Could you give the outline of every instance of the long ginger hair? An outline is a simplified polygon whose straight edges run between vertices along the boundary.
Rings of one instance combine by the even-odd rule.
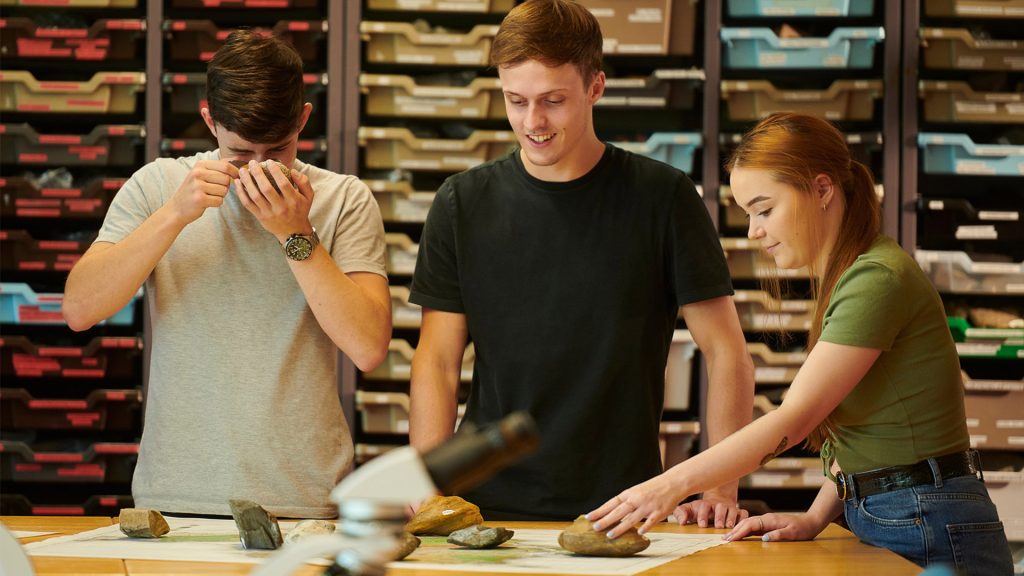
[[[777,181],[791,186],[803,193],[813,196],[816,192],[814,184],[817,175],[823,174],[831,178],[836,194],[841,196],[844,210],[835,243],[823,270],[816,270],[811,262],[811,288],[815,303],[814,319],[810,329],[807,347],[808,352],[815,346],[821,334],[824,314],[838,280],[860,255],[867,251],[880,232],[880,212],[872,174],[864,164],[852,158],[843,134],[830,123],[818,117],[800,113],[776,113],[765,118],[744,135],[726,163],[726,170],[730,172],[737,167],[765,170]],[[833,435],[833,426],[829,416],[807,438],[808,445],[817,450],[821,448],[824,441]],[[824,219],[809,218],[806,224],[811,238],[819,238],[820,226],[824,226]],[[765,285],[778,297],[778,279]]]

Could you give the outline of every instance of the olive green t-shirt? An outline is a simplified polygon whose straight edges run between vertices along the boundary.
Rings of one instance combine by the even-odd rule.
[[[859,256],[836,284],[824,316],[820,341],[882,350],[881,354],[861,381],[832,413],[836,437],[821,450],[827,471],[832,454],[844,473],[850,474],[889,466],[911,464],[924,459],[967,449],[969,445],[958,356],[947,324],[941,298],[914,260],[892,239],[880,236],[865,253]]]

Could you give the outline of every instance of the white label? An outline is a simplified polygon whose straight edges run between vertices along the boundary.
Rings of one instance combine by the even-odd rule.
[[[758,487],[762,486],[773,487],[783,486],[788,479],[788,476],[779,474],[757,473],[753,473],[749,475],[751,485]]]
[[[944,210],[944,202],[940,200],[930,200],[927,205],[930,210],[934,210],[939,211]]]
[[[1008,440],[1008,444],[1016,446],[1024,446],[1024,436],[1010,436],[1006,439]]]
[[[975,447],[986,444],[988,441],[988,435],[970,435],[969,439],[971,447]]]
[[[785,368],[765,367],[757,367],[755,370],[755,380],[763,382],[780,383],[788,382],[790,378],[787,378],[789,370]]]
[[[978,216],[978,220],[993,221],[1019,221],[1020,217],[1019,212],[1007,211],[979,211]]]
[[[967,418],[966,420],[966,424],[968,428],[975,428],[979,427],[980,424],[980,420],[976,418]]]
[[[955,234],[956,239],[989,239],[991,240],[998,239],[998,234],[994,226],[990,225],[963,225],[957,227]]]
[[[409,423],[408,419],[402,419],[395,422],[395,428],[396,432],[404,434],[409,432]]]
[[[1018,419],[996,419],[996,429],[1020,429],[1024,428],[1024,420]]]

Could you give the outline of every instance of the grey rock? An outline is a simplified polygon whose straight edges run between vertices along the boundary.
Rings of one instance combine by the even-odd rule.
[[[120,511],[119,520],[120,530],[129,537],[138,538],[158,538],[171,530],[160,512],[156,510],[135,508],[125,508]]]
[[[323,520],[312,519],[310,520],[304,520],[296,524],[295,527],[288,531],[284,539],[285,544],[297,542],[308,537],[318,535],[333,534],[336,529],[335,524],[329,521]]]
[[[264,509],[253,501],[230,499],[229,503],[233,517],[238,528],[240,540],[245,549],[262,549],[271,550],[279,548],[283,542],[281,531],[275,516]]]
[[[479,549],[494,548],[499,546],[513,537],[514,532],[500,527],[491,528],[480,525],[479,525],[455,531],[450,534],[447,540],[448,543],[468,548]]]

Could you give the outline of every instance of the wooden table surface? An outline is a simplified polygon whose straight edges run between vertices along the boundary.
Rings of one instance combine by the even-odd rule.
[[[685,576],[705,575],[726,576],[746,574],[771,575],[808,575],[883,574],[890,576],[920,574],[921,568],[888,551],[861,543],[849,531],[832,524],[813,541],[765,543],[753,538],[720,546],[678,559],[642,573],[649,576]],[[250,573],[254,565],[179,561],[155,561],[81,558],[30,557],[38,575],[88,575],[103,576],[193,574],[241,575]],[[0,519],[11,530],[58,532],[54,535],[20,539],[22,543],[34,542],[58,535],[71,534],[113,524],[113,520],[105,517],[21,517],[7,516]],[[662,523],[654,532],[685,533],[725,533],[725,531]],[[500,524],[511,529],[524,528],[563,529],[568,523],[507,522]],[[396,576],[451,576],[457,571],[436,571],[399,569],[388,572]],[[322,568],[310,566],[296,573],[304,576],[322,573]]]

